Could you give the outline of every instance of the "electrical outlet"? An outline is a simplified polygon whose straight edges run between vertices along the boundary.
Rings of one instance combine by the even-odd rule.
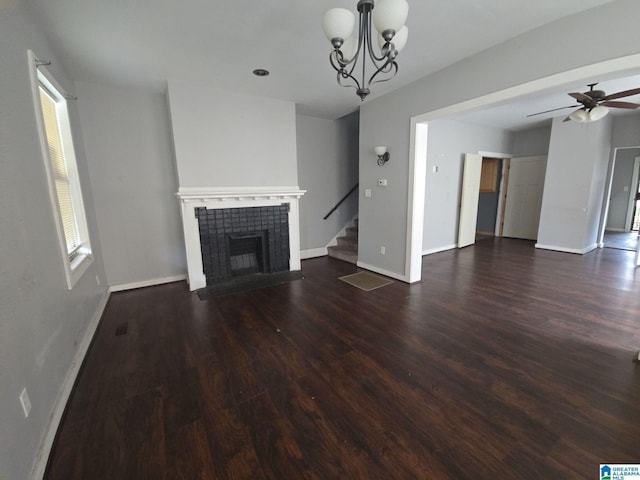
[[[381,245],[380,250],[381,255],[385,255],[386,253],[386,247]]]
[[[371,196],[371,189],[365,189],[365,197],[370,198]]]
[[[19,399],[26,419],[28,417],[31,410],[31,403],[26,388],[23,388],[22,392],[20,394]]]

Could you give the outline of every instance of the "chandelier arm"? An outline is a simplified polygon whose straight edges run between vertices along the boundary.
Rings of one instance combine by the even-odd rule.
[[[368,82],[369,85],[375,84],[391,80],[398,72],[398,66],[397,62],[393,61],[389,61],[388,63],[383,66],[383,68],[377,70],[370,78]],[[383,78],[375,80],[375,78],[379,73],[385,74],[389,74],[393,69],[393,72],[389,78]],[[386,67],[390,67],[386,71],[385,70]]]
[[[341,61],[342,53],[338,50],[334,50],[330,55],[330,63],[333,68],[338,72],[338,74],[344,78],[352,78],[358,85],[358,89],[360,84],[353,75],[353,71],[354,71],[357,63],[352,60],[347,62]],[[350,68],[346,68],[349,66],[350,64]]]
[[[340,86],[345,87],[350,87],[354,88],[357,90],[361,89],[360,84],[356,78],[352,75],[345,72],[338,72],[337,77],[337,82]],[[354,84],[343,83],[342,79],[351,79],[351,80]]]
[[[343,55],[337,48],[336,50],[332,51],[329,56],[331,65],[338,74],[345,78],[351,77],[356,64],[351,61],[345,63],[342,59]],[[351,68],[349,69],[345,68],[351,64]]]
[[[366,60],[365,51],[369,43],[370,36],[369,32],[371,23],[371,10],[366,9],[360,13],[359,32],[358,51],[357,56],[359,57],[361,48],[363,53],[362,58],[362,87],[367,88],[366,79]]]

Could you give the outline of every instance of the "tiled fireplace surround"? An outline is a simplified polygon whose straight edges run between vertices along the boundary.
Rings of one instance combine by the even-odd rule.
[[[235,222],[227,220],[227,227],[225,232],[224,220],[220,226],[223,233],[241,233],[243,229],[247,231],[265,231],[267,237],[271,236],[272,240],[277,236],[285,241],[288,237],[288,248],[276,247],[276,243],[267,246],[268,256],[273,256],[272,269],[276,271],[286,267],[287,260],[291,271],[300,270],[299,214],[298,200],[306,192],[296,187],[244,187],[246,188],[210,189],[181,188],[177,194],[180,200],[187,259],[189,287],[192,291],[207,286],[207,280],[204,271],[200,229],[200,225],[208,223],[209,218],[213,224],[216,218],[235,218]],[[209,263],[209,283],[223,280],[230,272],[222,272],[212,275],[210,270],[218,268]],[[259,222],[254,218],[241,222],[240,217],[245,214],[255,218],[256,213],[265,214],[268,218],[263,222]],[[288,235],[280,230],[282,215],[288,210]],[[269,221],[273,221],[275,215],[278,225],[269,225]],[[289,259],[282,258],[288,249]],[[213,227],[211,231],[217,233],[217,227]],[[277,208],[253,208],[255,207],[279,207]],[[198,220],[198,213],[204,220]],[[204,245],[205,250],[211,245]]]

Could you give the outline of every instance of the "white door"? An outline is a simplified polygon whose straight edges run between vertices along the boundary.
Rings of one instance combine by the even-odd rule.
[[[506,237],[535,240],[537,239],[546,169],[547,156],[539,156],[535,157],[528,157],[512,158],[510,162],[502,235]]]
[[[482,156],[475,154],[465,154],[460,210],[458,238],[458,249],[475,243],[476,228],[482,163]]]

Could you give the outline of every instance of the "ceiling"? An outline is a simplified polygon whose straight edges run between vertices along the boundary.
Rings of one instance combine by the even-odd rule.
[[[354,90],[337,86],[335,73],[327,62],[330,46],[322,32],[321,22],[324,12],[331,7],[345,7],[355,12],[356,0],[180,0],[26,0],[39,19],[65,65],[76,80],[149,88],[165,91],[167,79],[204,82],[235,91],[294,101],[300,113],[334,119],[356,110],[360,102]],[[409,42],[399,57],[400,72],[392,81],[373,86],[370,98],[374,98],[527,31],[560,18],[607,3],[612,0],[408,0],[410,4],[408,21]],[[256,67],[271,70],[271,76],[258,78],[251,73]],[[567,99],[562,98],[550,104],[561,106]],[[524,109],[529,113],[538,107]]]

